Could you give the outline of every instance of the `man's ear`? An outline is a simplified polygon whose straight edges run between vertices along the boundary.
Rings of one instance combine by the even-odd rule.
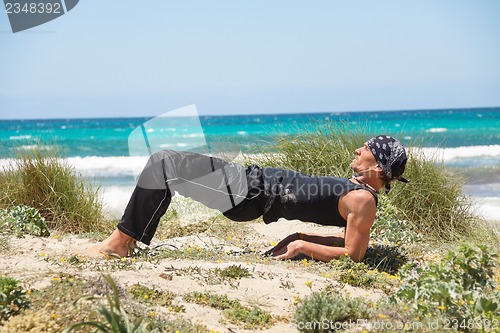
[[[377,164],[377,165],[373,167],[373,169],[374,171],[379,173],[382,174],[383,174],[383,170],[380,166],[380,165]]]

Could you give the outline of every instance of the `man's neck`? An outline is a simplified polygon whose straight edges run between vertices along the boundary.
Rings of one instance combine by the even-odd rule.
[[[369,177],[366,176],[362,174],[358,174],[352,177],[361,185],[369,188],[377,193],[383,188],[383,184],[381,180],[379,178]]]

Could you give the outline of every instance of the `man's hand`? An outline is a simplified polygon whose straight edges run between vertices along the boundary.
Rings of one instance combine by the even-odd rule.
[[[299,240],[295,240],[285,246],[282,247],[276,251],[272,252],[272,256],[276,259],[289,259],[293,258],[299,254],[300,253],[301,243],[303,243],[303,241]]]
[[[344,239],[341,234],[343,233],[331,235],[321,235],[305,233],[295,233],[289,235],[272,248],[264,253],[264,255],[269,255],[276,259],[289,259],[293,258],[299,254],[304,254],[312,258],[328,261],[331,259],[328,252],[332,251],[332,247],[337,247],[343,255],[346,251],[345,249],[340,250],[344,244]]]
[[[298,233],[294,233],[289,235],[278,243],[278,244],[264,253],[264,255],[270,255],[275,256],[275,253],[277,253],[292,242],[298,240],[299,240],[299,235]],[[284,250],[283,253],[285,252]]]

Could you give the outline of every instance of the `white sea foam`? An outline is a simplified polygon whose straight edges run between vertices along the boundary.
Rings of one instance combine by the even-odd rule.
[[[132,186],[110,186],[108,187],[100,188],[99,194],[103,202],[104,208],[105,211],[110,218],[117,219],[121,218],[126,206],[133,191],[134,187]]]
[[[184,138],[200,138],[200,137],[204,138],[205,137],[203,133],[193,133],[191,134],[185,134],[181,136]]]
[[[30,135],[19,135],[15,136],[11,136],[10,135],[9,140],[28,140],[32,138],[32,136]]]
[[[431,157],[436,157],[440,158],[444,162],[448,162],[461,159],[468,158],[475,158],[500,157],[500,145],[488,145],[486,146],[469,146],[450,148],[421,148],[424,155]]]
[[[69,164],[74,167],[76,171],[87,177],[114,177],[134,175],[138,175],[146,164],[149,156],[137,156],[129,157],[125,156],[117,157],[104,157],[90,156],[88,157],[71,157],[64,160]]]
[[[426,132],[431,133],[440,133],[448,131],[448,129],[446,128],[431,128],[427,130],[426,131]]]
[[[472,197],[475,204],[475,212],[481,217],[489,221],[493,221],[500,222],[500,209],[498,209],[500,206],[500,197]]]

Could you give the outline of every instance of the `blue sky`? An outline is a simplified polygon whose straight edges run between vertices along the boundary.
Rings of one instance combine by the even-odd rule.
[[[5,12],[0,13],[0,119],[20,118],[153,116],[190,104],[196,104],[199,114],[232,114],[395,110],[500,106],[500,1],[490,0],[349,1],[327,0],[302,1],[284,0],[170,1],[82,0],[74,9],[57,19],[24,32],[12,33]]]

